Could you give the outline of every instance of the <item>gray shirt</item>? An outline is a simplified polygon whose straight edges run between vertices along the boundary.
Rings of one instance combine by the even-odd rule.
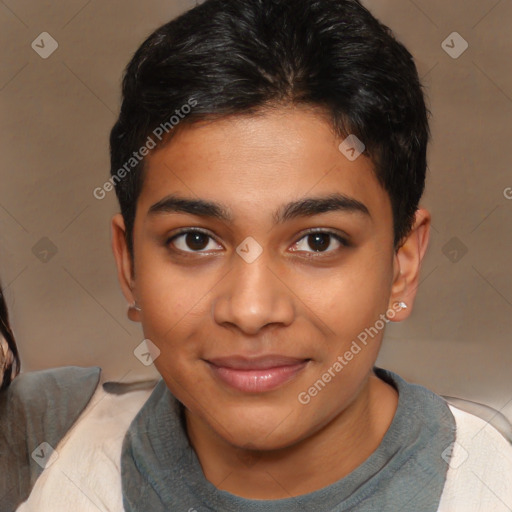
[[[182,405],[173,397],[163,380],[158,383],[150,397],[134,419],[124,439],[121,460],[123,501],[126,512],[194,511],[249,512],[333,511],[416,512],[436,512],[444,486],[448,466],[441,455],[455,439],[455,420],[445,400],[422,386],[410,384],[392,372],[375,367],[375,373],[397,389],[399,396],[398,407],[393,420],[381,443],[371,456],[346,477],[326,487],[305,495],[276,500],[257,500],[245,499],[218,489],[205,478],[196,455],[189,443],[184,425]]]

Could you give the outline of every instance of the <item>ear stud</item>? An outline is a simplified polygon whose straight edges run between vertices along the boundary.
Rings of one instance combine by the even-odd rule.
[[[131,309],[135,309],[137,311],[141,311],[141,308],[138,306],[136,301],[134,301],[133,304],[129,305],[130,310]]]

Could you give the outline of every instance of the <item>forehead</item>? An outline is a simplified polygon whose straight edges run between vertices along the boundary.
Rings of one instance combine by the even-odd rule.
[[[220,202],[237,218],[260,216],[265,212],[273,214],[286,200],[339,193],[365,204],[371,213],[390,214],[390,204],[388,196],[377,181],[371,160],[362,155],[352,162],[338,149],[342,140],[334,134],[330,125],[317,111],[303,108],[283,108],[264,112],[249,116],[233,116],[212,121],[204,121],[184,127],[171,140],[166,146],[156,150],[147,157],[144,181],[137,208],[137,215],[146,215],[154,204],[171,194]]]

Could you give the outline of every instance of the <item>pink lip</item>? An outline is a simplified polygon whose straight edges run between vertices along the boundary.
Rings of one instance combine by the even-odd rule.
[[[274,389],[284,384],[296,376],[308,363],[309,359],[300,359],[274,355],[255,358],[247,358],[240,356],[235,356],[224,358],[211,359],[207,361],[215,376],[228,385],[243,392],[250,393],[258,393]]]

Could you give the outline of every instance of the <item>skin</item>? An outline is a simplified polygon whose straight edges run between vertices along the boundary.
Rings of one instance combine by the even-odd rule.
[[[161,350],[154,363],[172,393],[184,404],[188,436],[197,454],[206,478],[220,489],[251,499],[277,499],[309,493],[345,477],[377,449],[395,414],[398,398],[396,390],[372,373],[383,335],[383,329],[307,404],[299,403],[298,394],[308,390],[349,347],[354,339],[400,300],[409,306],[394,315],[393,321],[402,321],[410,314],[417,288],[420,265],[429,241],[430,214],[419,208],[414,227],[398,252],[394,250],[392,213],[389,196],[376,179],[371,161],[363,155],[351,162],[337,149],[341,141],[318,111],[299,107],[281,107],[251,116],[237,116],[183,127],[166,146],[148,155],[146,178],[138,201],[134,230],[134,265],[126,248],[123,217],[119,214],[112,219],[112,243],[122,290],[129,304],[136,300],[141,310],[129,309],[129,318],[142,324],[144,335]],[[278,354],[310,360],[301,372],[278,389],[250,395],[234,389],[216,379],[205,359],[236,354],[251,355]],[[366,205],[369,215],[356,211],[333,211],[274,224],[273,213],[285,204],[307,197],[323,197],[337,191]],[[227,221],[174,212],[148,214],[150,207],[170,194],[222,203],[234,218]],[[252,264],[241,258],[235,249],[250,235],[264,250]],[[169,242],[179,228],[204,228],[213,238],[200,237],[201,247],[187,242],[186,234]],[[348,247],[329,236],[317,240],[303,232],[316,228],[346,237]]]

